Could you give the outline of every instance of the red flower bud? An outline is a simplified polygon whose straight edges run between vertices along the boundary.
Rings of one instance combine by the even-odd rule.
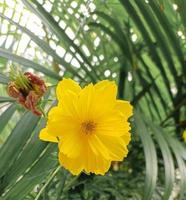
[[[33,112],[34,114],[39,116],[42,115],[42,111],[41,113],[37,108],[37,103],[39,102],[40,98],[35,92],[36,91],[30,91],[26,98],[25,105],[25,107]]]
[[[47,89],[45,84],[43,80],[37,76],[32,74],[33,73],[27,72],[24,73],[24,74],[28,79],[34,90],[39,96],[41,96],[45,93]]]
[[[10,82],[8,85],[8,87],[7,91],[9,96],[14,98],[18,98],[20,93],[20,92],[16,86],[14,82]]]
[[[22,73],[14,77],[13,76],[14,80],[8,84],[8,88],[7,91],[9,95],[10,96],[16,99],[17,99],[17,101],[27,109],[31,110],[33,114],[34,114],[41,117],[42,113],[37,107],[38,104],[45,92],[46,92],[47,88],[43,80],[37,76],[29,72],[25,72],[23,75]]]

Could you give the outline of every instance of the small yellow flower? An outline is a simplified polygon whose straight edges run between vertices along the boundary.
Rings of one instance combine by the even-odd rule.
[[[182,136],[184,140],[185,143],[186,141],[186,128],[183,133],[183,136]]]
[[[57,106],[52,108],[49,112],[47,126],[40,133],[40,139],[45,141],[58,142],[59,150],[59,158],[60,164],[70,171],[72,174],[76,175],[83,171],[87,173],[104,174],[108,171],[112,161],[122,161],[127,154],[128,153],[127,146],[130,140],[130,125],[127,121],[132,114],[132,107],[129,102],[121,100],[116,100],[117,90],[116,84],[107,80],[102,81],[94,85],[90,84],[82,89],[77,83],[70,79],[63,79],[58,85],[56,90],[58,102]]]

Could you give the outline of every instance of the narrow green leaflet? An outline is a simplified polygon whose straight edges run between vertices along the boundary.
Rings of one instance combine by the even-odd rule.
[[[38,135],[41,129],[44,125],[44,120],[42,120],[39,125],[35,128],[34,133],[34,134],[29,140],[21,153],[18,158],[11,167],[6,175],[5,180],[6,178],[5,184],[6,182],[6,187],[11,184],[15,182],[18,177],[25,173],[25,172],[39,157],[47,146],[48,144],[49,143],[40,141]]]
[[[60,80],[61,78],[58,74],[46,68],[39,64],[25,58],[14,54],[4,49],[0,48],[0,56],[4,57],[8,59],[18,63],[24,66],[25,67],[29,67],[34,69],[38,71],[43,73],[48,76],[55,79]]]
[[[180,154],[180,147],[182,144],[177,141],[177,138],[174,138],[172,137],[168,134],[167,134],[164,136],[172,150],[174,154],[177,161],[178,166],[180,174],[181,179],[180,188],[181,186],[180,195],[180,199],[186,199],[186,190],[185,192],[186,184],[186,166],[185,162],[183,158]],[[186,154],[186,149],[185,152]]]
[[[168,70],[169,69],[171,73],[174,78],[176,84],[179,86],[179,80],[177,77],[177,73],[178,73],[174,63],[170,49],[168,45],[165,37],[162,31],[159,27],[159,24],[155,19],[150,10],[148,6],[145,2],[135,0],[134,2],[135,2],[140,11],[140,12],[144,17],[144,18],[148,25],[151,31],[152,30],[153,30],[152,33],[158,42],[158,43],[160,47],[160,51],[161,49],[162,54],[167,62],[169,66]]]
[[[152,8],[152,10],[155,14],[158,19],[158,20],[161,24],[162,28],[164,29],[165,33],[171,44],[172,48],[177,56],[178,60],[179,60],[183,70],[184,73],[185,71],[185,67],[184,58],[182,50],[179,39],[178,40],[178,36],[177,38],[174,28],[173,30],[170,23],[168,20],[167,16],[161,11],[160,6],[156,1],[150,1],[149,4]]]
[[[44,153],[38,160],[24,176],[15,184],[13,188],[6,193],[3,199],[3,200],[7,200],[14,199],[24,200],[26,195],[33,189],[36,184],[41,183],[41,181],[45,179],[48,176],[50,176],[50,173],[55,170],[57,166],[58,160],[54,160],[52,153],[55,151],[57,146],[54,144],[50,144]]]
[[[0,83],[2,84],[6,84],[4,85],[8,84],[9,80],[9,78],[4,75],[5,74],[0,73]]]
[[[7,96],[8,97],[4,96],[0,96],[0,103],[11,102],[15,102],[15,99],[12,98]]]
[[[23,3],[31,10],[42,19],[43,23],[58,37],[60,41],[64,41],[68,43],[67,44],[73,47],[77,53],[81,56],[84,61],[80,63],[82,64],[81,66],[83,69],[91,79],[91,80],[95,82],[97,77],[98,80],[99,78],[93,67],[91,67],[91,63],[81,50],[74,42],[74,41],[70,39],[68,35],[65,33],[63,29],[61,29],[57,22],[54,19],[37,1],[33,0],[30,2],[33,2],[37,8],[37,10],[29,1],[25,0],[22,0]],[[84,63],[85,61],[91,68],[94,73],[95,74],[90,73],[90,71],[84,65]]]
[[[163,136],[164,135],[164,131],[160,127],[153,125],[153,123],[149,121],[148,122],[148,123],[152,130],[159,145],[161,150],[164,162],[165,172],[165,189],[163,199],[164,200],[170,199],[169,198],[172,192],[175,179],[175,174],[174,163],[172,155],[169,147],[167,143],[167,142]]]
[[[134,116],[136,125],[136,130],[140,137],[143,145],[145,155],[146,165],[146,172],[145,185],[145,189],[143,197],[143,200],[148,200],[152,199],[152,196],[156,186],[157,174],[158,170],[157,165],[157,158],[155,146],[150,134],[143,120],[143,119],[138,110],[135,110]]]
[[[6,125],[9,121],[13,115],[16,110],[16,104],[13,104],[7,108],[0,116],[0,135],[1,133],[5,127]]]
[[[3,179],[4,174],[6,173],[8,169],[13,163],[27,141],[38,122],[39,118],[35,116],[30,112],[26,112],[22,117],[18,124],[16,126],[12,131],[12,132],[0,150],[0,161],[1,159],[0,166],[0,179]],[[3,186],[3,185],[4,184],[0,185]]]
[[[159,70],[160,70],[165,83],[165,85],[167,88],[167,90],[172,100],[173,100],[173,96],[171,92],[171,89],[169,80],[162,60],[158,53],[158,52],[154,45],[150,35],[146,27],[140,17],[137,13],[133,6],[132,5],[130,1],[126,1],[125,3],[121,0],[120,1],[121,3],[128,13],[135,23],[137,27],[141,33],[143,37],[143,38],[146,42],[149,49],[152,55],[152,59],[156,65]],[[155,27],[154,27],[155,29],[157,28]]]
[[[38,37],[28,29],[20,25],[9,18],[5,16],[0,13],[0,16],[16,26],[22,31],[26,33],[31,39],[49,55],[51,55],[56,61],[62,65],[70,72],[74,75],[81,79],[82,80],[84,80],[82,76],[78,74],[78,72],[73,68],[74,67],[70,65],[72,64],[66,62],[63,58],[59,57],[53,49],[43,40]]]

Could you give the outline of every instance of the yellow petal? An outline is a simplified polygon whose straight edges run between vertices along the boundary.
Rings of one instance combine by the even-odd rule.
[[[68,106],[67,104],[63,105],[59,105],[55,107],[54,107],[49,111],[48,118],[48,125],[47,123],[48,129],[52,135],[53,135],[60,138],[63,137],[64,134],[68,134],[68,132],[76,132],[79,127],[79,120],[78,115],[72,104]]]
[[[87,149],[84,153],[84,154],[76,158],[70,158],[62,153],[59,153],[59,161],[62,166],[68,170],[74,175],[77,175],[84,171],[87,173],[93,173],[103,175],[109,170],[111,163],[111,161],[106,160],[102,157],[101,156],[97,156],[92,152],[90,148],[87,147]]]
[[[53,120],[54,120],[60,117],[61,115],[62,108],[58,106],[55,106],[51,108],[48,114],[48,119]]]
[[[128,145],[131,139],[131,133],[129,132],[127,133],[126,133],[122,136],[121,137],[124,141],[126,146],[127,145]]]
[[[68,132],[68,134],[64,134],[62,137],[62,138],[59,143],[59,151],[64,154],[70,158],[75,158],[79,156],[81,156],[82,152],[83,152],[86,145],[85,137],[82,134],[82,136],[77,132]]]
[[[73,159],[72,158],[68,158],[67,156],[60,152],[59,151],[58,158],[59,156],[59,161],[62,166],[68,170],[74,175],[76,175],[80,174],[83,169],[82,159],[78,157]]]
[[[88,88],[85,88],[84,93],[84,102],[86,102],[89,97],[90,100],[88,101],[92,103],[90,105],[89,108],[89,116],[95,119],[96,119],[103,115],[107,115],[106,114],[110,108],[114,107],[116,99],[117,89],[116,84],[107,80],[105,80],[98,83],[91,87],[88,84],[89,89],[88,91]]]
[[[112,162],[103,158],[105,157],[101,156],[95,155],[93,151],[92,151],[90,147],[87,147],[87,149],[85,153],[86,159],[84,159],[84,171],[88,173],[94,173],[98,175],[98,174],[103,175],[109,170],[111,163]]]
[[[129,132],[130,128],[130,125],[124,117],[117,111],[118,112],[113,112],[107,113],[107,116],[103,115],[103,117],[99,119],[98,123],[97,121],[96,133],[99,135],[105,135],[119,137],[123,135],[125,135],[125,133]]]
[[[132,107],[130,103],[131,102],[121,100],[117,100],[116,105],[116,109],[120,111],[123,116],[128,119],[128,118],[132,116],[133,112],[132,111]]]
[[[91,84],[87,85],[89,86],[84,87],[80,93],[78,103],[77,101],[78,105],[78,113],[80,114],[81,118],[82,121],[87,120],[89,119],[87,118],[92,118],[93,116],[92,107],[94,102],[94,98],[95,90],[93,85]]]
[[[114,96],[112,97],[116,98],[117,91],[117,87],[114,81],[102,80],[104,81],[101,81],[94,85],[95,89],[99,92],[103,92],[108,94],[108,96]]]
[[[91,149],[94,153],[96,155],[104,157],[104,159],[109,160],[110,160],[110,156],[108,150],[104,145],[104,141],[101,141],[97,135],[93,134],[89,139],[88,141]]]
[[[184,142],[186,142],[186,130],[184,130],[183,135]]]
[[[74,93],[77,94],[81,91],[81,87],[74,81],[71,79],[66,79],[64,78],[63,80],[58,83],[56,90],[57,99],[60,101],[63,101],[63,98],[66,92]]]
[[[95,101],[99,101],[98,105],[101,104],[101,105],[105,105],[113,103],[116,99],[117,91],[117,87],[115,83],[116,82],[107,81],[109,80],[104,80],[94,85],[96,92],[96,97]]]
[[[99,135],[98,138],[102,141],[104,145],[107,149],[109,153],[110,159],[113,161],[122,161],[124,157],[128,154],[127,146],[130,139],[130,135],[129,133],[124,137],[117,137],[107,136]]]
[[[40,139],[44,141],[54,142],[58,142],[57,138],[53,136],[49,133],[47,128],[45,128],[41,130],[39,136]]]

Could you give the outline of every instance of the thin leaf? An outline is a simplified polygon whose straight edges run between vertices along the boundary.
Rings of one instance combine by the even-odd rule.
[[[172,48],[175,53],[175,54],[180,62],[181,66],[183,70],[183,72],[186,72],[185,67],[184,57],[183,54],[179,39],[178,38],[175,33],[171,26],[170,22],[169,22],[167,17],[163,11],[161,11],[160,6],[156,1],[150,1],[149,4],[152,8],[152,10],[156,15],[161,25],[164,30],[167,37],[168,38]]]
[[[29,67],[34,69],[38,71],[43,73],[48,76],[55,79],[60,80],[61,78],[58,74],[46,68],[39,64],[27,59],[20,56],[14,54],[8,51],[1,48],[0,49],[0,56],[4,57],[8,59],[18,63],[24,66],[25,67]]]
[[[40,155],[47,146],[48,143],[40,141],[38,135],[39,131],[40,133],[41,128],[43,128],[45,123],[43,119],[40,124],[36,127],[34,131],[34,135],[32,137],[27,143],[23,150],[20,154],[19,157],[13,164],[7,173],[5,177],[5,181],[6,187],[11,184],[14,183],[15,183],[16,179],[24,173],[35,161]]]
[[[25,144],[30,136],[37,123],[39,119],[39,118],[35,116],[30,112],[26,112],[23,116],[22,118],[13,130],[9,137],[7,139],[3,146],[1,147],[0,152],[0,161],[1,159],[0,166],[0,171],[1,179],[4,174],[5,174],[8,169],[12,164],[15,161],[16,157],[20,152],[22,148]]]
[[[186,184],[186,165],[183,159],[180,154],[180,146],[181,144],[176,140],[178,139],[174,138],[168,134],[167,134],[163,136],[165,137],[165,138],[169,144],[169,145],[171,148],[176,158],[178,165],[181,179],[180,188],[181,188],[180,193],[180,199],[185,199],[186,197],[186,190],[185,192]]]
[[[73,47],[77,53],[81,56],[84,61],[85,62],[90,66],[94,73],[94,75],[86,68],[82,62],[81,61],[82,66],[81,66],[83,69],[92,80],[93,81],[95,82],[96,78],[99,79],[93,67],[91,67],[91,64],[87,58],[83,53],[79,47],[74,43],[64,31],[58,24],[54,19],[37,1],[33,0],[31,1],[34,3],[37,8],[37,9],[27,0],[22,0],[23,3],[42,20],[45,25],[58,37],[60,41],[64,41],[67,42],[68,45]]]
[[[143,200],[147,200],[152,199],[152,196],[156,186],[157,174],[158,169],[157,164],[157,158],[155,146],[153,141],[149,133],[141,115],[140,115],[139,111],[135,110],[135,114],[134,114],[136,125],[136,129],[141,139],[143,146],[145,155],[146,165],[146,172],[145,185],[145,189],[143,197]]]
[[[6,125],[9,121],[13,115],[16,110],[16,105],[15,104],[11,104],[13,105],[9,106],[9,108],[4,111],[0,116],[0,135]]]
[[[0,103],[11,102],[15,102],[15,99],[14,99],[10,97],[8,97],[0,96]]]
[[[121,3],[133,20],[141,33],[149,48],[150,52],[152,55],[152,59],[156,65],[159,70],[160,70],[169,94],[172,100],[174,99],[172,94],[171,91],[170,83],[165,69],[161,61],[161,57],[159,56],[157,51],[154,45],[153,41],[150,36],[143,22],[132,5],[130,1],[126,1],[125,3],[121,0],[120,1]]]
[[[24,200],[26,195],[33,190],[34,186],[39,183],[46,178],[57,165],[58,161],[53,159],[52,153],[56,150],[56,145],[54,144],[50,144],[44,153],[38,160],[31,168],[14,186],[11,190],[7,191],[3,198],[5,200],[15,199]]]
[[[174,78],[175,82],[178,87],[181,85],[179,85],[180,83],[178,78],[178,73],[171,55],[172,55],[169,48],[169,45],[168,45],[164,35],[159,27],[159,24],[155,19],[146,3],[141,1],[137,1],[135,0],[136,4],[138,7],[141,13],[144,17],[144,18],[151,30],[153,29],[152,33],[157,40],[160,47],[160,49],[163,55],[169,66],[169,69],[171,73]]]
[[[175,178],[174,163],[172,155],[168,145],[167,142],[164,137],[163,138],[164,133],[163,129],[157,126],[153,125],[153,123],[149,121],[148,122],[148,123],[152,130],[159,145],[161,150],[164,162],[165,170],[165,187],[163,199],[164,200],[170,199],[169,198],[172,192],[174,184]]]
[[[5,85],[8,84],[9,80],[9,78],[4,75],[5,74],[0,73],[0,83],[5,84]]]
[[[43,40],[38,37],[28,29],[20,25],[9,18],[5,16],[0,13],[0,16],[16,26],[22,31],[26,33],[31,39],[49,55],[51,55],[55,60],[56,61],[66,68],[66,70],[67,70],[82,80],[84,80],[84,78],[78,74],[78,72],[73,68],[74,67],[70,65],[72,64],[66,62],[63,58],[59,57],[53,49]]]

